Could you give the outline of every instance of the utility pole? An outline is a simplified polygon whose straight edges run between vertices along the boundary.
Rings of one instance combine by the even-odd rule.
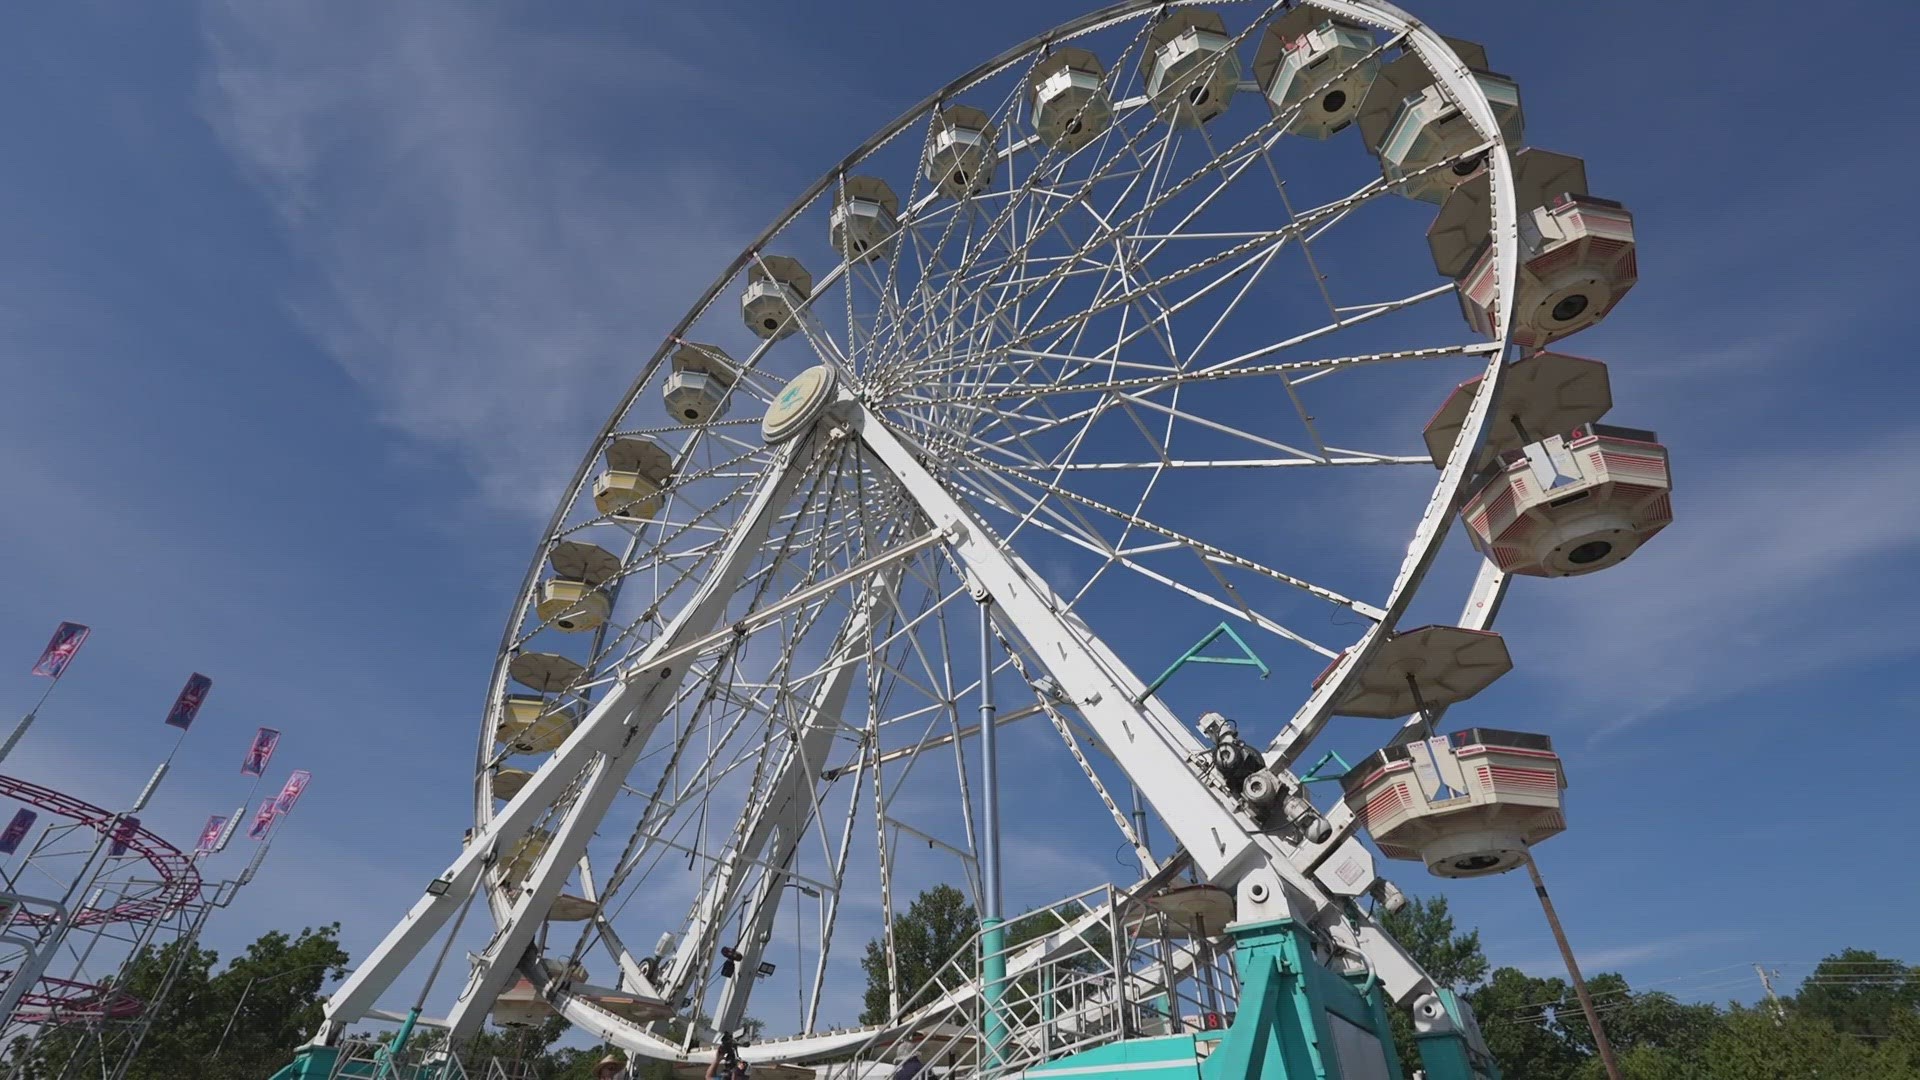
[[[1777,1026],[1784,1023],[1784,1010],[1774,990],[1772,978],[1777,972],[1769,972],[1756,962],[1753,966],[1761,981]]]
[[[1529,852],[1526,862],[1536,893],[1564,960],[1578,999],[1595,1040],[1596,1046],[1609,1080],[1621,1080],[1622,1076],[1613,1052],[1565,934],[1534,860]]]

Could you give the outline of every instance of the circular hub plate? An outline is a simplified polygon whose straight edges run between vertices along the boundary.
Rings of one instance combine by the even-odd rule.
[[[764,417],[762,427],[763,437],[768,444],[784,442],[806,430],[817,418],[832,398],[835,377],[830,369],[822,365],[806,369],[788,383],[776,397]]]

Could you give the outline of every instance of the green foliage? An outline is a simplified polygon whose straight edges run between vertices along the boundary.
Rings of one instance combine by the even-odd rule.
[[[1506,1080],[1569,1080],[1584,1060],[1569,1029],[1571,1025],[1585,1025],[1565,979],[1532,977],[1512,967],[1494,969],[1489,980],[1467,996],[1479,1021],[1489,1049],[1502,1068]]]
[[[1634,993],[1621,975],[1605,972],[1589,978],[1588,988],[1615,1051],[1623,1080],[1912,1080],[1920,1076],[1920,977],[1900,963],[1866,951],[1848,950],[1824,960],[1778,1017],[1773,1011],[1684,1003],[1662,992]],[[1476,932],[1459,933],[1442,898],[1415,900],[1385,921],[1389,931],[1442,984],[1465,993],[1506,1080],[1606,1080],[1590,1028],[1568,982],[1558,978],[1537,978],[1510,967],[1489,971]],[[1395,1009],[1394,1032],[1407,1076],[1418,1064],[1410,1023]]]
[[[1444,895],[1426,898],[1412,897],[1401,910],[1386,915],[1381,922],[1388,933],[1415,957],[1439,985],[1462,992],[1485,979],[1489,966],[1482,950],[1478,930],[1458,934]]]
[[[893,923],[902,1008],[910,1007],[910,997],[933,977],[979,928],[976,911],[959,889],[943,884],[924,890],[903,914],[896,914]],[[889,1014],[890,982],[884,937],[869,942],[861,961],[867,980],[860,1022],[867,1025],[885,1020]]]
[[[177,957],[181,961],[171,990],[162,1002],[127,1074],[130,1080],[257,1080],[278,1070],[318,1024],[323,1001],[320,991],[326,980],[344,978],[347,956],[337,942],[337,924],[291,936],[280,931],[263,935],[222,971],[213,975],[217,954],[194,946],[183,952],[178,942],[143,950],[129,966],[121,988],[143,1001],[151,1001]],[[55,1032],[27,1053],[23,1043],[17,1041],[8,1059],[20,1080],[58,1076],[69,1059],[77,1054],[98,1073],[103,1048],[110,1061],[117,1058],[128,1030],[111,1028],[104,1044],[76,1028]],[[71,1075],[84,1072],[77,1061]]]
[[[1382,921],[1386,930],[1442,985],[1462,992],[1483,979],[1488,966],[1476,931],[1457,933],[1445,896],[1425,898],[1411,897],[1401,910],[1385,915]],[[1404,1009],[1389,1010],[1389,1023],[1404,1075],[1410,1076],[1420,1067],[1411,1019]]]
[[[1862,1041],[1844,1035],[1822,1020],[1789,1014],[1782,1022],[1768,1010],[1753,1010],[1735,1006],[1728,1012],[1703,1049],[1705,1075],[1715,1080],[1805,1080],[1811,1078],[1865,1080],[1872,1053]]]
[[[1877,1042],[1891,1037],[1902,1020],[1911,1020],[1920,1007],[1920,972],[1868,950],[1847,949],[1822,961],[1803,984],[1792,1005],[1799,1016],[1825,1021],[1840,1033]]]

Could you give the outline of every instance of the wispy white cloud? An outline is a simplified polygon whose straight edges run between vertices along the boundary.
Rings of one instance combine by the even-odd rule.
[[[488,502],[542,518],[586,439],[703,277],[746,232],[725,179],[663,157],[619,167],[599,120],[608,101],[635,102],[674,69],[650,49],[504,23],[494,10],[455,3],[313,5],[211,1],[202,11],[209,56],[202,111],[228,150],[276,211],[313,280],[288,302],[319,345],[361,386],[384,421],[430,445],[448,447],[472,470]]]
[[[1591,578],[1552,583],[1553,615],[1546,615],[1546,589],[1517,592],[1515,623],[1552,622],[1553,634],[1513,641],[1520,673],[1554,680],[1585,714],[1614,717],[1596,728],[1596,738],[1615,733],[1664,708],[1702,702],[1802,678],[1841,664],[1913,648],[1909,637],[1895,632],[1905,614],[1873,606],[1874,583],[1896,569],[1889,560],[1920,547],[1920,506],[1904,496],[1920,449],[1920,428],[1909,427],[1855,446],[1779,446],[1756,439],[1753,449],[1721,459],[1708,475],[1676,455],[1676,523],[1627,564]]]
[[[1629,971],[1651,960],[1667,959],[1694,950],[1746,940],[1754,936],[1750,931],[1719,928],[1704,928],[1683,931],[1627,944],[1578,950],[1577,959],[1583,972],[1588,975],[1604,971]],[[1537,976],[1549,977],[1565,971],[1563,959],[1557,954],[1530,956],[1503,963]],[[1658,989],[1659,983],[1649,983],[1646,988]]]

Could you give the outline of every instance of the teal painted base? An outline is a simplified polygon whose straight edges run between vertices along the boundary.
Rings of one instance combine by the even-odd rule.
[[[1391,1039],[1385,1000],[1378,986],[1332,972],[1314,959],[1309,938],[1296,922],[1280,920],[1233,927],[1236,966],[1242,983],[1237,1013],[1226,1030],[1127,1040],[1026,1069],[1035,1080],[1123,1073],[1131,1080],[1405,1080]],[[1478,1068],[1464,1038],[1450,1034],[1422,1036],[1419,1046],[1428,1080],[1499,1080],[1497,1071]],[[1458,1010],[1452,995],[1444,995],[1450,1010]]]
[[[1008,1041],[1006,1018],[1001,1006],[1004,994],[1006,962],[1005,931],[1003,920],[992,917],[983,918],[980,940],[984,1011],[984,1034],[988,1068],[997,1068],[1002,1060],[1001,1053]]]
[[[1430,1035],[1416,1035],[1416,1043],[1427,1080],[1500,1080],[1500,1073],[1490,1057],[1456,1033]],[[1437,991],[1457,1029],[1478,1029],[1468,1011],[1463,1009],[1455,994],[1448,989]],[[1482,1042],[1477,1038],[1472,1042]]]
[[[293,1062],[273,1075],[272,1080],[328,1080],[336,1075],[333,1070],[338,1063],[339,1049],[332,1047],[310,1046],[299,1049]],[[437,1068],[412,1066],[389,1069],[384,1080],[436,1080]],[[359,1080],[372,1080],[378,1068],[372,1062],[351,1061],[339,1070],[337,1077]]]
[[[271,1080],[327,1080],[338,1058],[338,1049],[331,1047],[318,1047],[310,1046],[299,1049],[292,1063],[275,1073]]]

